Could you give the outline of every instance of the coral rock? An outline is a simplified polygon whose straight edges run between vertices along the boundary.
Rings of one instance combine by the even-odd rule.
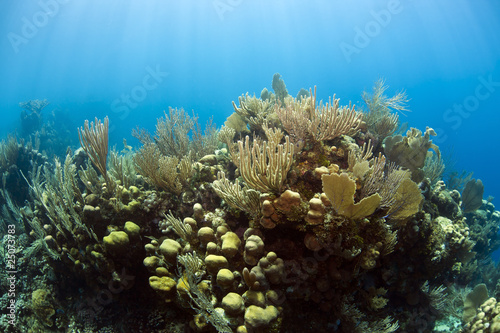
[[[232,287],[235,279],[233,273],[228,269],[223,269],[219,270],[216,277],[217,285],[223,289],[227,289]]]
[[[265,274],[266,278],[269,282],[273,284],[277,284],[281,283],[282,278],[284,274],[284,263],[282,259],[278,258],[274,252],[269,252],[265,257],[259,260],[259,266]]]
[[[164,300],[168,302],[172,301],[176,295],[176,281],[166,276],[159,277],[157,276],[151,276],[149,279],[149,283],[152,289],[154,289],[157,293],[161,295]]]
[[[322,175],[327,174],[331,173],[330,172],[328,168],[324,166],[322,166],[315,169],[314,170],[314,175],[317,179],[321,179]]]
[[[264,217],[270,217],[275,211],[275,209],[272,203],[268,200],[264,200],[262,203],[262,206],[261,211]]]
[[[140,234],[140,228],[137,224],[133,223],[135,222],[127,221],[124,226],[124,230],[131,238],[138,237]]]
[[[269,326],[278,316],[279,312],[277,308],[271,305],[267,306],[265,309],[257,306],[251,305],[246,309],[244,319],[245,317],[245,325],[253,329],[261,328]]]
[[[215,233],[213,229],[209,227],[203,227],[198,230],[198,237],[201,243],[205,245],[216,240],[215,235]]]
[[[237,316],[241,314],[244,310],[245,308],[243,299],[239,294],[232,292],[230,292],[222,299],[221,306],[229,316]]]
[[[156,269],[160,264],[160,258],[159,258],[155,256],[150,256],[152,257],[146,257],[143,261],[144,266],[150,271],[155,271]]]
[[[207,269],[207,271],[211,274],[217,274],[218,271],[223,268],[227,268],[228,267],[228,263],[227,259],[223,256],[215,255],[209,255],[205,258],[205,262]]]
[[[280,197],[274,201],[276,207],[283,212],[286,213],[290,212],[293,207],[295,206],[299,206],[301,202],[300,194],[298,192],[294,192],[290,190],[287,190],[283,193],[282,193]]]
[[[227,232],[221,237],[222,241],[222,245],[221,249],[224,256],[231,258],[235,256],[238,252],[239,248],[241,244],[241,241],[236,233],[232,232]]]
[[[325,208],[321,199],[317,198],[312,198],[309,202],[310,207],[306,217],[305,220],[309,223],[314,225],[321,224],[322,224],[324,220]]]
[[[194,218],[198,221],[202,220],[204,216],[204,210],[201,204],[197,203],[193,205],[193,214]]]
[[[125,251],[127,247],[129,244],[129,238],[127,234],[123,231],[113,231],[107,236],[103,237],[103,242],[106,247],[107,248],[113,251]]]
[[[173,263],[175,263],[177,256],[181,251],[182,247],[181,246],[177,241],[170,239],[165,239],[162,243],[160,247],[160,251],[168,262]]]
[[[251,265],[255,265],[258,261],[262,255],[264,251],[264,243],[262,239],[258,236],[256,235],[251,235],[246,241],[245,245],[244,256],[244,260],[247,264]]]
[[[213,242],[209,242],[207,245],[206,251],[207,255],[213,254],[217,254],[218,250],[218,248],[217,244]]]
[[[244,300],[247,305],[252,305],[260,307],[265,307],[266,305],[266,299],[265,295],[262,291],[248,290],[243,295]]]

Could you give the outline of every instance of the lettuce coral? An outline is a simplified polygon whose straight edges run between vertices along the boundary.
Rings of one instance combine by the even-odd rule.
[[[377,193],[365,198],[355,204],[354,197],[356,190],[356,182],[352,179],[345,172],[340,175],[336,174],[326,175],[322,175],[323,187],[323,191],[327,196],[336,212],[339,214],[355,220],[371,215],[379,206],[381,199],[380,195]]]

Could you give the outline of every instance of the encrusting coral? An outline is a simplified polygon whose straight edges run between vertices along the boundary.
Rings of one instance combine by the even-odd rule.
[[[379,82],[373,96],[364,95],[370,113],[359,112],[355,105],[341,106],[335,95],[327,104],[317,100],[316,89],[291,97],[279,75],[273,79],[274,94],[263,91],[260,98],[244,95],[234,107],[237,118],[215,135],[210,122],[202,135],[195,116],[189,117],[183,110],[171,109],[158,122],[154,138],[145,131],[135,131],[143,146],[134,152],[107,152],[107,120],[87,123],[78,131],[84,151],[68,155],[64,162],[53,161],[54,173],[47,162],[26,175],[33,201],[21,209],[2,191],[10,219],[23,221],[33,240],[28,253],[49,263],[46,267],[58,272],[51,287],[72,296],[64,300],[50,298],[43,287],[37,284],[30,308],[40,326],[57,333],[69,321],[78,322],[69,300],[84,303],[82,293],[110,296],[100,308],[79,304],[89,310],[77,326],[79,330],[103,328],[103,319],[115,309],[131,331],[158,332],[166,327],[167,314],[173,311],[187,323],[182,330],[197,332],[359,332],[432,331],[436,321],[444,318],[444,305],[455,289],[442,286],[479,284],[478,261],[500,246],[498,227],[500,216],[491,202],[482,200],[483,189],[479,182],[470,183],[461,194],[423,169],[430,149],[439,155],[439,149],[430,139],[435,131],[410,129],[405,137],[393,135],[399,119],[389,112],[406,110],[404,93],[391,99],[384,96],[383,82]],[[496,333],[496,300],[466,304],[467,322],[464,332],[486,329]],[[5,146],[0,166],[10,163],[15,151]],[[140,312],[156,313],[154,319]]]

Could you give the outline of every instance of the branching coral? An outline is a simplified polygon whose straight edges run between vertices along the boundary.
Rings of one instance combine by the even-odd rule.
[[[190,303],[191,307],[198,315],[203,317],[208,322],[212,324],[216,328],[218,332],[225,333],[232,333],[233,331],[229,326],[227,321],[220,312],[216,311],[212,303],[210,296],[205,293],[198,285],[199,279],[204,273],[204,268],[203,261],[197,257],[196,253],[192,254],[179,255],[179,264],[178,269],[183,280],[183,284],[187,287],[183,289],[187,294],[192,302]]]
[[[234,184],[227,179],[224,172],[219,172],[216,181],[213,182],[213,188],[216,192],[226,203],[232,207],[246,212],[254,217],[259,214],[261,205],[260,198],[261,193],[258,191],[244,187],[242,188],[237,179]]]
[[[445,165],[442,158],[438,155],[428,151],[424,166],[422,170],[426,178],[429,178],[431,184],[435,184],[437,181],[441,180],[443,174],[445,170]]]
[[[311,98],[307,98],[305,99],[288,99],[283,105],[277,104],[275,106],[275,111],[282,125],[291,137],[294,142],[298,143],[307,139],[310,134],[309,131],[310,116],[314,109],[315,105]]]
[[[353,172],[355,166],[363,163],[364,162],[369,160],[372,156],[373,147],[371,141],[371,140],[367,143],[365,142],[360,150],[349,151],[348,156],[348,165],[349,171]]]
[[[297,99],[286,100],[283,106],[276,106],[276,112],[287,132],[298,141],[307,139],[310,136],[316,141],[332,140],[341,135],[355,135],[361,126],[362,114],[355,111],[354,106],[339,106],[339,99],[334,98],[324,105],[321,101],[318,106],[316,103],[316,87],[313,93],[308,99],[295,100]]]
[[[185,156],[192,154],[194,158],[200,158],[208,154],[212,154],[217,147],[217,132],[211,120],[209,120],[203,133],[198,122],[198,117],[194,115],[191,118],[183,109],[169,108],[169,112],[164,113],[165,117],[157,119],[155,136],[153,138],[147,131],[139,129],[134,130],[132,134],[140,140],[143,145],[155,143],[163,156],[174,156],[181,159]]]
[[[239,97],[239,101],[240,107],[236,107],[236,103],[232,102],[235,113],[227,119],[227,124],[241,132],[248,126],[252,132],[256,132],[258,133],[262,132],[262,127],[267,123],[275,123],[276,121],[274,111],[274,101],[265,99],[260,99],[255,96],[250,96],[247,94]]]
[[[333,99],[324,105],[320,103],[311,116],[309,128],[309,131],[316,141],[331,140],[341,135],[354,135],[358,131],[361,124],[362,114],[355,111],[354,106],[348,106],[339,107],[339,99],[336,99],[334,94]],[[316,98],[310,100],[315,102]]]
[[[222,127],[217,136],[217,139],[221,142],[226,144],[228,148],[230,156],[234,156],[235,154],[235,143],[233,143],[233,140],[236,133],[236,130],[233,128],[226,125]]]
[[[365,197],[378,192],[381,197],[381,207],[385,207],[385,208],[393,206],[396,200],[396,193],[405,179],[409,177],[409,172],[400,168],[396,167],[396,164],[391,163],[386,167],[386,160],[383,155],[379,154],[380,155],[372,160],[373,164],[369,170],[362,188],[361,191],[362,196]],[[357,167],[360,164],[356,164]]]
[[[379,79],[375,83],[371,96],[368,92],[363,92],[362,97],[367,106],[369,111],[365,114],[363,118],[369,130],[373,132],[381,142],[386,137],[392,135],[397,129],[399,122],[399,115],[391,112],[395,111],[403,114],[409,111],[407,108],[408,97],[404,91],[399,92],[391,98],[384,95],[387,88],[383,79]]]
[[[244,142],[240,140],[238,142],[239,153],[235,162],[239,169],[241,175],[249,187],[262,192],[271,192],[280,193],[282,185],[293,162],[294,148],[289,139],[286,135],[284,144],[276,144],[276,140],[268,142],[262,141],[262,147],[256,141],[250,148],[250,139],[247,135]]]
[[[113,186],[107,174],[108,137],[109,121],[107,116],[102,123],[99,119],[95,118],[95,125],[92,121],[89,127],[89,120],[85,121],[84,127],[78,129],[80,143],[94,165],[103,176],[109,187]]]
[[[162,156],[157,145],[151,143],[143,146],[135,155],[134,160],[138,169],[139,173],[143,175],[149,183],[157,187],[162,188],[173,193],[177,194],[181,193],[183,186],[186,186],[188,180],[192,175],[193,170],[191,161],[189,155],[185,156],[180,160],[174,156]]]
[[[0,142],[0,169],[2,173],[6,171],[12,165],[16,164],[20,148],[20,146],[15,136],[11,136],[9,135],[7,139]]]
[[[109,163],[108,163],[110,175],[115,179],[120,182],[123,187],[128,188],[132,185],[137,185],[137,173],[135,169],[135,165],[132,154],[120,155],[116,150],[112,150],[109,155]]]
[[[85,201],[77,185],[76,168],[71,157],[67,155],[64,165],[55,159],[55,171],[47,165],[38,167],[30,176],[29,184],[34,205],[43,213],[43,219],[36,216],[26,216],[26,213],[21,215],[26,217],[37,238],[36,245],[31,248],[30,252],[38,248],[44,248],[50,257],[57,260],[64,259],[76,262],[74,256],[69,251],[62,252],[59,244],[63,242],[74,243],[79,241],[83,244],[89,240],[98,242],[98,238],[91,226],[84,223],[83,215],[81,209]],[[43,224],[46,218],[50,224]]]
[[[76,199],[83,203],[83,197],[77,185],[76,174],[76,168],[72,162],[71,158],[68,154],[63,167],[57,159],[55,161],[55,173],[47,166],[41,166],[31,175],[30,186],[32,193],[38,204],[44,208],[46,215],[49,219],[54,227],[66,238],[74,237],[74,233],[76,228],[83,230],[91,237],[96,238],[92,230],[82,222],[81,214],[76,211],[74,203]]]
[[[189,153],[189,138],[188,134],[194,126],[194,119],[189,116],[183,109],[170,108],[168,113],[164,113],[165,117],[157,119],[156,132],[154,140],[158,146],[163,155],[168,156],[175,156],[182,157]]]
[[[193,232],[192,227],[187,223],[185,223],[178,218],[174,217],[171,212],[168,212],[170,213],[165,215],[166,221],[172,228],[174,232],[186,242],[189,242]]]

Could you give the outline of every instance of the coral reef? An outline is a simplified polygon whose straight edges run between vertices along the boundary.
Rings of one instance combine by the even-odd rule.
[[[67,148],[74,143],[73,132],[74,124],[68,115],[60,110],[56,109],[49,111],[42,112],[50,103],[46,100],[29,100],[29,101],[18,103],[21,108],[20,119],[20,139],[30,143],[38,151],[43,152],[48,156],[56,155],[60,158],[65,155]]]
[[[274,90],[277,100],[279,100],[282,104],[288,95],[288,92],[285,84],[279,73],[275,73],[273,77],[272,84],[272,89]]]
[[[408,97],[404,91],[399,92],[395,95],[391,97],[384,96],[384,94],[388,87],[383,79],[380,79],[375,82],[373,89],[373,93],[363,92],[362,97],[368,109],[363,118],[366,124],[367,129],[375,136],[377,142],[382,143],[385,138],[394,134],[399,126],[399,113],[404,115],[406,111],[409,112],[407,107]]]
[[[42,120],[42,110],[50,104],[47,100],[29,100],[29,101],[18,103],[22,110],[21,115],[21,127],[23,136],[26,136],[37,131],[41,129],[43,121]]]
[[[223,128],[216,132],[210,121],[203,134],[195,116],[190,117],[181,109],[171,109],[158,121],[154,136],[141,129],[133,132],[143,147],[119,153],[108,148],[108,119],[86,122],[78,132],[82,149],[68,153],[64,159],[48,159],[13,137],[0,144],[0,167],[5,176],[2,194],[4,229],[17,227],[17,325],[9,325],[7,311],[2,312],[0,327],[5,332],[415,332],[445,331],[445,320],[450,321],[448,332],[498,332],[496,298],[500,293],[500,274],[492,261],[477,269],[500,244],[499,227],[500,215],[491,202],[482,199],[484,189],[480,181],[469,181],[461,193],[442,181],[443,168],[438,147],[430,139],[434,131],[411,128],[404,137],[396,133],[399,118],[390,111],[406,112],[406,94],[385,97],[383,80],[376,83],[373,95],[362,95],[370,111],[361,113],[354,105],[342,106],[334,96],[326,104],[316,99],[316,88],[301,92],[293,99],[278,73],[273,77],[273,94],[263,89],[260,98],[244,94]],[[10,303],[6,272],[2,272],[0,304]],[[1,263],[7,266],[9,238],[8,234],[1,240]],[[12,190],[24,180],[24,195]],[[13,177],[17,167],[25,177]],[[23,165],[28,158],[33,168]],[[472,292],[466,286],[479,285]]]

